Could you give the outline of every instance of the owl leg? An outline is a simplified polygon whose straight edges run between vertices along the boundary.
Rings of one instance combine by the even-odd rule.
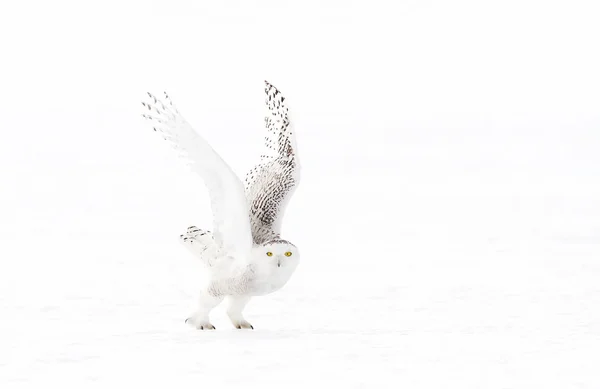
[[[203,292],[200,297],[199,307],[195,313],[184,322],[192,326],[197,329],[204,330],[213,330],[216,328],[209,322],[209,314],[211,310],[221,303],[224,297],[222,296],[213,296],[206,292]]]
[[[227,310],[227,314],[229,317],[233,325],[238,329],[253,329],[252,325],[243,318],[242,312],[246,305],[250,300],[251,296],[228,296],[228,301],[229,305]]]

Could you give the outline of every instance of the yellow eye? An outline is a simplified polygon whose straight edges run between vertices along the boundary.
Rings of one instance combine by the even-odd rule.
[[[285,256],[289,257],[293,254],[292,253],[288,251],[288,252],[285,253]]]
[[[265,253],[268,255],[266,256],[270,256],[269,257],[273,255],[273,254],[274,253],[270,252]]]

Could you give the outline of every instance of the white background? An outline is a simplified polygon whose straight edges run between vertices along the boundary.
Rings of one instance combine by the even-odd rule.
[[[600,388],[600,7],[596,1],[275,1],[3,2],[0,8],[0,117],[0,387],[219,387],[303,388],[318,385],[375,388]],[[211,215],[205,188],[140,117],[144,93],[168,91],[184,116],[214,147],[241,177],[255,162],[261,147],[265,78],[282,90],[293,111],[303,169],[302,182],[287,211],[283,233],[302,250],[302,262],[289,284],[276,294],[252,300],[245,313],[256,331],[235,331],[219,306],[211,318],[218,331],[200,333],[183,324],[195,305],[199,267],[177,239],[189,224],[211,228]]]

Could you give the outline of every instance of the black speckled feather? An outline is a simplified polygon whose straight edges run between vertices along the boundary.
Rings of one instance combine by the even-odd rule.
[[[260,244],[280,238],[280,229],[285,208],[298,184],[300,176],[300,170],[295,139],[285,99],[279,90],[265,80],[265,86],[267,114],[265,120],[266,134],[259,164],[248,172],[245,179],[245,187],[249,207],[253,240],[255,244]]]

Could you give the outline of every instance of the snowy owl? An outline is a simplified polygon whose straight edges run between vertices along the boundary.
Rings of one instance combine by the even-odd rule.
[[[163,101],[148,92],[149,99],[142,103],[144,107],[143,117],[150,121],[154,130],[167,140],[192,169],[203,179],[209,194],[213,216],[212,232],[191,226],[180,237],[182,242],[201,262],[206,270],[206,280],[201,289],[198,310],[185,321],[197,329],[206,330],[216,329],[209,321],[209,312],[224,300],[228,300],[227,313],[233,325],[238,329],[253,329],[252,325],[244,319],[242,312],[252,296],[266,295],[283,287],[293,274],[299,262],[299,252],[296,246],[280,237],[283,216],[288,203],[299,183],[300,169],[294,131],[291,123],[285,98],[277,88],[265,80],[266,108],[264,145],[258,164],[247,173],[244,185],[227,164],[207,142],[183,118],[165,92]]]

